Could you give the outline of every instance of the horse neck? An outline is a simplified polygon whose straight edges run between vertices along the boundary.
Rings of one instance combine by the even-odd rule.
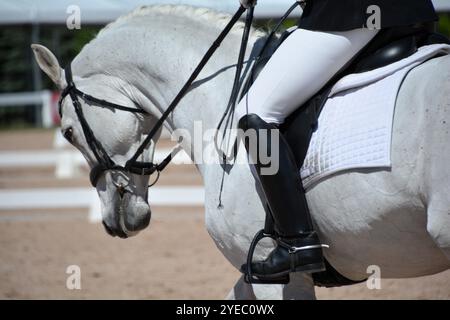
[[[222,25],[214,27],[214,21],[198,21],[189,16],[163,18],[149,17],[143,21],[135,21],[119,24],[120,28],[110,27],[104,32],[100,33],[96,40],[86,46],[73,62],[75,72],[86,75],[99,73],[109,75],[116,79],[120,79],[129,84],[131,89],[127,89],[125,93],[147,111],[158,116],[163,113],[183,85],[222,29]],[[215,128],[226,108],[232,86],[242,30],[233,30],[212,57],[181,102],[167,120],[168,127],[172,131],[182,129],[185,133],[183,147],[193,149],[195,124],[201,125],[203,131]],[[251,49],[259,47],[260,40],[255,44],[262,34],[252,34],[247,50],[247,57],[253,54]],[[191,152],[191,156],[196,164],[195,155]],[[128,45],[121,45],[125,38]]]
[[[215,130],[221,118],[227,107],[234,79],[237,59],[241,43],[241,33],[234,32],[229,34],[227,38],[205,66],[201,73],[192,85],[190,90],[185,96],[173,112],[168,122],[170,131],[183,134],[184,148],[202,172],[202,165],[198,158],[198,143],[201,135],[207,131]],[[164,94],[165,104],[160,105],[159,112],[164,112],[169,104],[187,80],[221,30],[219,27],[213,28],[209,25],[204,25],[202,30],[187,23],[192,29],[188,28],[184,30],[185,34],[180,37],[180,41],[172,41],[173,47],[160,48],[164,51],[160,53],[159,58],[163,57],[160,63],[165,65],[165,81],[160,83],[159,87]],[[256,36],[247,46],[247,59],[254,54],[252,50],[256,40]],[[208,145],[204,144],[201,151]],[[170,37],[167,33],[164,37]],[[179,55],[173,55],[174,51]]]

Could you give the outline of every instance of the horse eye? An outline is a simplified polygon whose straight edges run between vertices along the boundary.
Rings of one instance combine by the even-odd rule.
[[[64,130],[63,135],[68,142],[72,143],[73,134],[73,130],[72,127],[70,127]]]

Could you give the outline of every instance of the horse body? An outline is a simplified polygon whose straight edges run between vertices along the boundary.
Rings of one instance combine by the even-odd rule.
[[[391,169],[349,171],[333,175],[315,185],[306,193],[315,224],[323,242],[331,246],[325,250],[326,257],[339,272],[353,280],[368,278],[367,267],[373,264],[380,267],[382,277],[415,277],[437,273],[450,268],[450,143],[450,56],[434,59],[412,70],[402,85],[396,106],[393,132]],[[227,18],[203,9],[165,6],[141,9],[128,17],[121,18],[106,29],[78,55],[73,64],[74,74],[86,78],[93,74],[103,74],[126,83],[117,94],[126,96],[157,117],[169,103],[220,30]],[[201,157],[212,152],[211,143],[204,143],[200,151],[195,143],[195,120],[201,120],[203,131],[215,129],[228,101],[240,40],[240,32],[232,32],[212,59],[168,121],[169,129],[185,132],[183,146],[196,164],[203,178],[205,187],[205,217],[207,230],[224,256],[237,268],[244,262],[252,236],[264,225],[265,210],[248,164],[236,164],[224,175],[222,165],[202,163]],[[310,275],[294,274],[288,286],[270,285],[247,285],[240,278],[229,298],[314,298],[314,287]],[[248,50],[249,57],[254,54],[252,48],[257,47],[262,34],[254,31]],[[262,258],[274,244],[264,241],[254,258]],[[222,198],[222,207],[218,207],[222,176],[224,180]],[[245,157],[245,149],[240,147],[238,157]],[[127,43],[135,44],[133,48],[123,47]],[[150,188],[149,199],[151,204],[152,197]]]
[[[416,277],[436,273],[449,268],[450,228],[450,171],[447,164],[450,163],[449,132],[450,105],[448,99],[450,92],[448,85],[450,72],[441,72],[450,68],[450,57],[446,56],[430,61],[412,71],[407,77],[399,93],[395,114],[392,147],[392,169],[376,169],[352,171],[335,174],[315,185],[306,193],[314,221],[323,242],[332,245],[325,253],[328,259],[336,269],[348,278],[356,280],[367,278],[367,266],[372,265],[380,266],[383,277],[394,278]],[[255,215],[255,210],[263,212],[254,184],[254,180],[247,167],[236,166],[225,179],[224,206],[225,212],[221,213],[217,208],[217,194],[221,173],[216,171],[205,176],[205,185],[207,189],[207,225],[211,234],[225,255],[237,266],[242,263],[252,234],[263,225],[263,214]],[[240,181],[237,188],[235,181]]]
[[[442,271],[449,267],[449,261],[440,247],[447,250],[448,255],[450,228],[450,196],[450,171],[446,164],[450,162],[450,150],[447,142],[449,137],[449,127],[445,120],[450,118],[450,91],[448,87],[450,72],[450,57],[446,56],[428,62],[412,71],[405,80],[400,90],[395,110],[392,145],[392,166],[390,170],[367,170],[337,174],[314,186],[308,193],[308,199],[316,222],[325,242],[331,243],[337,250],[330,249],[327,253],[327,258],[342,273],[352,279],[368,277],[365,268],[371,264],[380,266],[384,277],[400,278],[421,276]]]

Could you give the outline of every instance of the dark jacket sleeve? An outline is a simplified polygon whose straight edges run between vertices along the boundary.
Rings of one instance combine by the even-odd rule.
[[[417,23],[434,21],[438,20],[434,7],[431,0],[307,0],[303,15],[299,22],[299,27],[310,30],[325,31],[344,31],[366,27],[367,21],[373,12],[368,12],[369,6],[375,5],[380,8],[380,14],[381,28],[413,25]]]

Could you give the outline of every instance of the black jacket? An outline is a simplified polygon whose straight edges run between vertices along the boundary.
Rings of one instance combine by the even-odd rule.
[[[431,0],[306,0],[306,5],[302,17],[299,21],[299,27],[310,30],[325,31],[343,31],[366,27],[367,21],[372,14],[367,12],[369,6],[374,5],[380,7],[381,19],[381,28],[404,26],[413,25],[417,23],[436,21],[438,18],[436,14]]]

